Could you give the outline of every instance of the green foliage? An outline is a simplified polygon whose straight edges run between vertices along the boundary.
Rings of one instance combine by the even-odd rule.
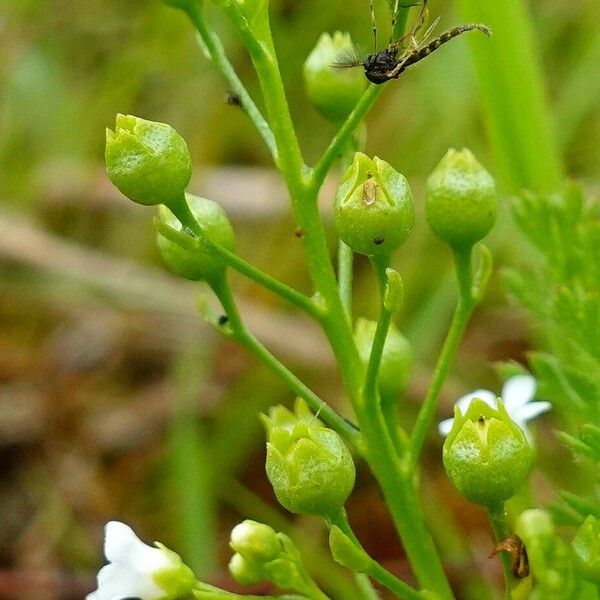
[[[508,276],[513,292],[521,303],[537,317],[540,337],[548,352],[535,352],[530,361],[540,383],[541,394],[553,402],[564,423],[572,432],[559,432],[560,439],[578,459],[579,468],[597,481],[600,470],[600,353],[598,349],[598,335],[600,331],[600,229],[598,218],[600,205],[593,199],[585,201],[580,185],[570,184],[559,193],[543,196],[524,194],[516,202],[514,213],[517,225],[535,251],[532,262],[519,274],[512,270]],[[566,491],[559,491],[561,502],[552,506],[552,514],[559,523],[579,527],[573,542],[578,567],[585,577],[595,578],[596,566],[591,557],[595,550],[597,528],[593,524],[600,515],[598,492],[592,496]],[[562,597],[577,597],[578,591],[574,590]]]

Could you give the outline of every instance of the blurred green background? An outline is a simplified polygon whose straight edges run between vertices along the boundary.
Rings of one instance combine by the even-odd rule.
[[[211,581],[235,589],[226,573],[228,529],[240,519],[251,516],[290,530],[304,547],[318,548],[325,537],[322,527],[312,519],[292,519],[277,507],[263,475],[263,442],[257,412],[294,398],[244,351],[216,336],[197,316],[194,302],[204,289],[172,277],[162,268],[153,242],[152,211],[129,203],[109,183],[103,171],[104,130],[119,112],[170,123],[187,139],[196,169],[190,190],[223,203],[235,226],[241,256],[306,292],[310,290],[284,189],[257,134],[241,111],[225,103],[227,88],[203,56],[186,17],[154,0],[127,2],[120,0],[1,0],[0,13],[0,599],[81,599],[93,586],[93,575],[100,563],[101,527],[111,517],[129,522],[145,539],[161,539]],[[519,76],[522,67],[500,35],[484,54],[480,41],[457,40],[387,86],[368,118],[367,152],[379,155],[405,174],[413,187],[421,218],[396,263],[406,283],[407,301],[398,322],[414,345],[418,359],[404,411],[409,420],[424,392],[455,300],[449,256],[424,225],[420,203],[425,179],[448,147],[468,146],[501,181],[505,199],[501,221],[490,239],[498,267],[519,265],[524,250],[509,218],[509,196],[523,186],[560,176],[551,160],[593,192],[598,184],[600,125],[600,4],[581,0],[531,0],[527,5],[535,68],[539,69],[546,112],[537,115],[551,134],[509,131],[536,122],[525,107],[519,122],[519,100],[538,85]],[[303,94],[302,63],[322,31],[347,30],[367,53],[372,45],[368,0],[272,0],[273,30],[298,134],[308,162],[315,162],[335,131],[308,103]],[[487,561],[491,540],[483,514],[454,495],[440,470],[441,440],[432,432],[426,455],[424,493],[447,560],[447,567],[460,598],[488,598],[491,592],[472,572],[498,579],[497,565]],[[526,351],[536,347],[535,324],[507,300],[502,278],[494,275],[485,305],[476,314],[443,397],[439,417],[447,416],[456,397],[481,385],[499,391],[501,383],[491,366],[494,361],[525,361]],[[255,333],[325,398],[347,415],[331,356],[318,330],[254,285],[233,276],[244,314]],[[366,546],[384,564],[406,578],[410,574],[372,479],[363,467],[348,512]],[[240,77],[256,99],[259,90],[246,54],[221,14],[208,8]],[[431,15],[442,15],[440,29],[493,12],[492,3],[431,1]],[[356,259],[356,314],[376,315],[375,282],[365,261]],[[331,570],[326,558],[314,548],[309,556],[318,579],[340,589],[335,598],[355,598],[343,571]],[[538,430],[545,452],[561,454],[548,417]],[[380,40],[388,39],[389,13],[384,1],[376,3]],[[535,473],[535,487],[542,502],[551,495],[547,474]],[[336,179],[330,178],[322,195],[323,216],[327,220]],[[495,60],[504,68],[508,92],[492,69]],[[502,139],[516,140],[517,148],[503,148]],[[435,499],[444,496],[448,514]]]

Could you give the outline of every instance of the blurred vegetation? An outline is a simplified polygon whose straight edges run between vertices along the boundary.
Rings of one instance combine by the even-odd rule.
[[[173,124],[187,140],[197,169],[191,190],[224,203],[236,227],[240,255],[304,290],[308,286],[285,195],[256,133],[242,112],[224,102],[227,88],[204,58],[185,16],[155,0],[124,2],[117,0],[11,0],[0,3],[0,475],[0,599],[78,599],[92,588],[102,524],[114,516],[132,523],[146,539],[157,538],[180,552],[201,572],[234,590],[225,572],[227,531],[242,516],[262,519],[287,529],[310,550],[317,576],[330,566],[315,548],[324,533],[312,520],[289,521],[277,507],[263,475],[262,434],[256,413],[274,403],[292,401],[291,394],[240,349],[216,337],[195,315],[196,286],[170,277],[158,264],[149,213],[122,200],[103,174],[104,131],[119,111]],[[519,66],[495,47],[486,64],[471,60],[467,40],[457,40],[386,87],[369,117],[367,152],[379,155],[407,176],[418,200],[426,177],[449,146],[469,146],[487,167],[501,176],[507,198],[502,222],[491,239],[497,263],[521,269],[522,256],[530,251],[510,221],[508,194],[533,181],[522,167],[502,161],[498,135],[512,127],[517,106],[503,107],[503,98],[520,96],[513,80]],[[550,127],[566,177],[580,180],[588,197],[597,189],[600,166],[600,50],[600,3],[565,0],[528,1],[534,53],[540,70]],[[347,29],[367,53],[372,45],[368,0],[272,1],[273,28],[293,114],[307,159],[314,162],[334,131],[307,102],[302,89],[301,64],[323,30]],[[398,260],[408,298],[398,322],[415,346],[419,362],[408,393],[407,420],[424,393],[454,299],[449,255],[425,228],[422,217]],[[503,280],[495,277],[486,304],[476,313],[443,399],[444,417],[457,397],[475,387],[500,388],[489,363],[510,359],[525,362],[527,350],[555,351],[539,331],[541,319],[506,304]],[[431,506],[443,495],[445,510],[430,511],[453,583],[461,598],[491,598],[489,587],[468,572],[500,576],[486,557],[492,546],[484,515],[451,492],[439,464],[441,441],[432,435],[428,447],[425,492]],[[250,327],[331,403],[343,406],[333,362],[319,333],[255,286],[234,279]],[[361,472],[348,512],[368,551],[404,577],[409,571],[369,473]],[[534,474],[539,502],[552,501],[549,478],[564,485],[578,473],[556,473],[556,460],[571,460],[549,429],[538,427],[544,472]],[[431,1],[431,15],[442,14],[441,28],[469,19],[495,18],[491,3]],[[255,99],[258,91],[247,56],[221,14],[211,15],[237,70]],[[365,261],[357,260],[356,313],[372,317],[376,307],[375,282]],[[518,130],[529,145],[510,152],[532,158],[548,132]],[[329,581],[343,599],[354,598],[342,572],[335,570]],[[388,38],[389,16],[384,1],[376,3],[380,41]],[[495,67],[504,69],[503,87],[481,74]],[[334,187],[332,181],[322,199],[326,216]],[[572,428],[581,423],[572,412]]]

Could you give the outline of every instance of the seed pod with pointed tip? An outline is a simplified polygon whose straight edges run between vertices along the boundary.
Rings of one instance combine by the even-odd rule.
[[[353,251],[370,256],[387,254],[396,249],[404,242],[411,230],[414,223],[414,208],[412,194],[406,178],[395,170],[386,162],[376,157],[372,159],[362,153],[356,153],[352,164],[344,175],[338,189],[334,207],[336,228],[340,237]]]

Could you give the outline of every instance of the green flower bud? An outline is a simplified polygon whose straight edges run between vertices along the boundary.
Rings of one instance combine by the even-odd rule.
[[[384,346],[381,360],[378,380],[380,393],[383,398],[394,398],[404,391],[408,382],[412,366],[413,356],[412,347],[410,343],[402,334],[395,325],[391,323]],[[355,336],[359,352],[363,362],[368,363],[373,341],[377,327],[377,323],[360,317],[355,324]]]
[[[426,218],[433,231],[444,241],[452,247],[458,249],[471,247],[488,234],[496,220],[498,203],[494,179],[482,166],[468,149],[457,151],[450,148],[427,180]]]
[[[281,544],[274,529],[264,524],[251,520],[246,520],[233,528],[230,539],[230,544],[231,548],[245,557],[262,561],[270,561],[277,557],[282,551]]]
[[[578,571],[582,574],[584,578],[600,585],[600,519],[590,514],[585,520],[578,530],[572,542],[572,546],[575,556],[575,561]]]
[[[252,585],[257,583],[266,579],[266,575],[262,564],[248,559],[239,553],[235,553],[229,561],[228,568],[232,576],[236,582],[242,585]]]
[[[464,416],[456,406],[453,427],[444,444],[443,451],[443,463],[450,480],[460,493],[472,502],[489,507],[495,507],[512,496],[520,485],[524,482],[531,468],[533,460],[533,451],[526,439],[523,430],[510,419],[501,401],[497,400],[498,409],[493,408],[483,401],[475,398],[471,403]]]
[[[324,426],[310,411],[303,401],[297,400],[294,413],[281,406],[273,407],[268,417],[263,415],[263,419],[267,432],[268,441],[267,446],[266,471],[279,502],[288,510],[295,513],[329,516],[341,508],[352,490],[355,478],[355,467],[350,453],[338,434]]]
[[[404,242],[411,230],[414,223],[414,209],[412,195],[406,178],[395,170],[386,162],[376,157],[371,159],[362,153],[356,153],[353,163],[345,173],[338,189],[335,202],[335,224],[340,237],[353,251],[367,255],[388,254]]]
[[[169,239],[157,232],[157,244],[162,258],[169,269],[180,276],[193,280],[212,280],[222,276],[226,266],[222,258],[203,245],[198,239],[194,238],[190,240],[194,244],[194,248],[184,247]],[[229,250],[233,250],[235,241],[233,229],[223,208],[215,202],[201,197],[186,194],[186,199],[194,216],[212,242]],[[169,209],[165,206],[160,206],[158,219],[170,227],[178,231],[182,231],[182,225]]]
[[[351,113],[367,86],[367,81],[360,69],[342,69],[334,66],[336,61],[342,56],[355,54],[354,46],[349,33],[343,33],[336,30],[332,37],[327,33],[323,33],[304,63],[304,81],[308,97],[313,104],[325,118],[333,122],[341,122]]]
[[[105,156],[107,172],[111,180],[121,192],[135,202],[145,205],[168,204],[181,198],[190,180],[192,170],[191,159],[186,143],[177,131],[167,124],[145,120],[134,116],[118,114],[116,118],[115,132],[107,128]]]

